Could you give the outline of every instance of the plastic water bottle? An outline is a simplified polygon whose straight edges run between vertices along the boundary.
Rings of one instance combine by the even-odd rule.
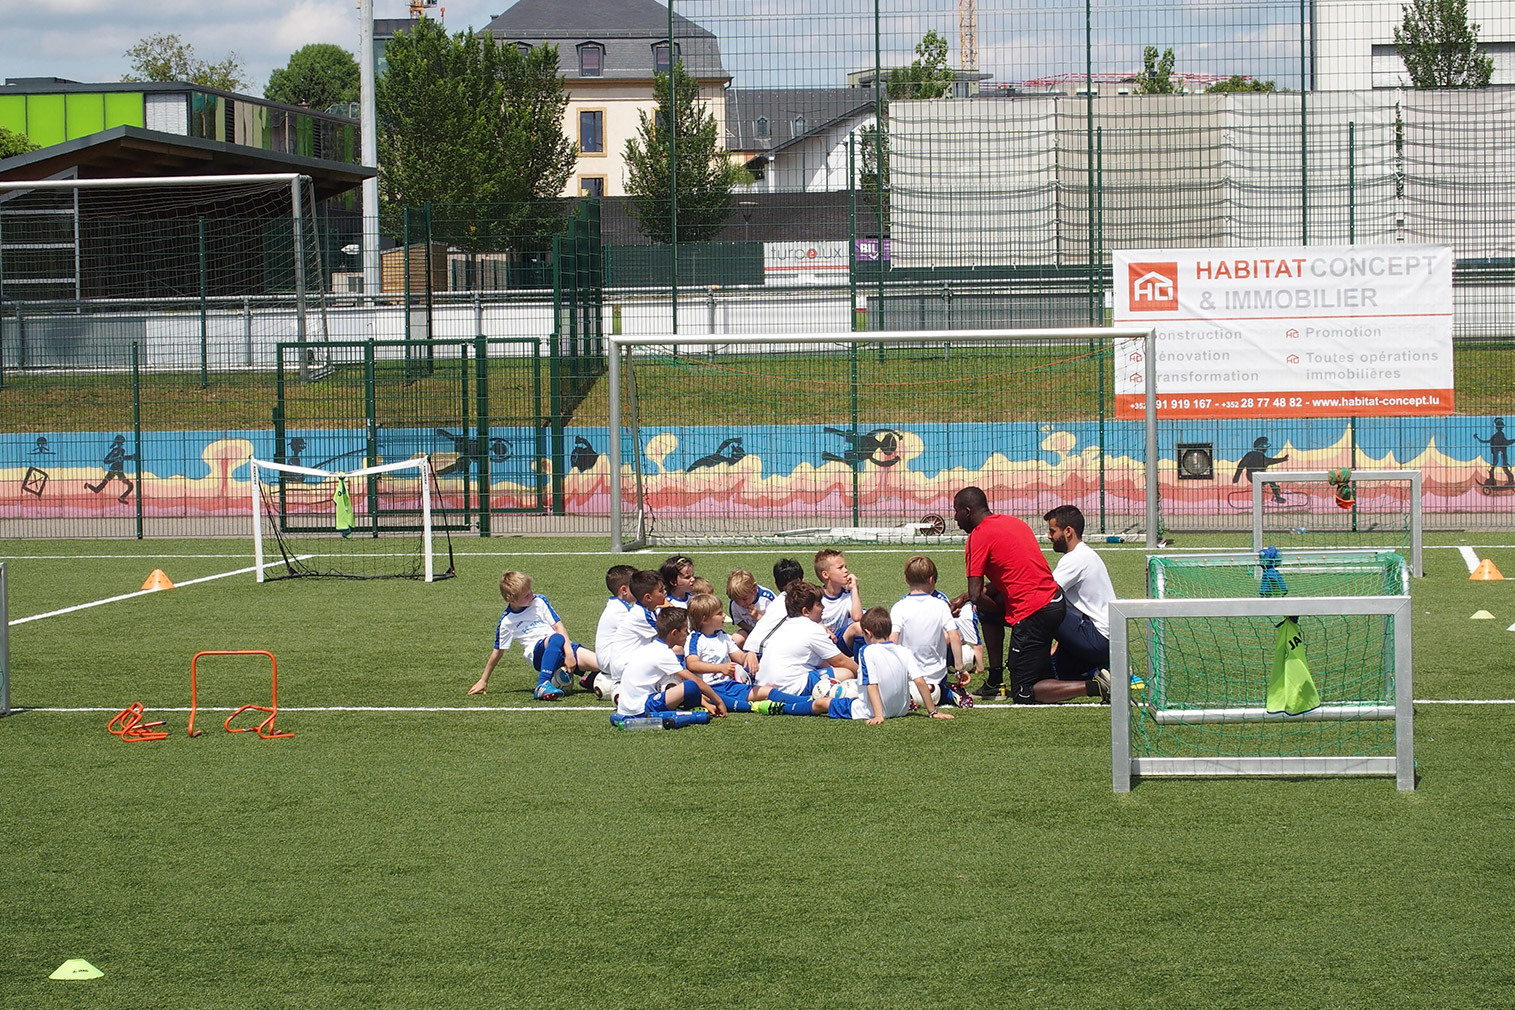
[[[672,719],[661,715],[641,715],[620,717],[612,716],[611,720],[613,728],[624,731],[643,730],[661,730],[673,728]]]

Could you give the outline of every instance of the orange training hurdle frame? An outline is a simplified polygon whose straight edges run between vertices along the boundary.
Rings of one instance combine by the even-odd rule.
[[[207,650],[196,653],[191,659],[191,705],[187,731],[190,738],[202,735],[204,731],[195,731],[194,726],[197,703],[197,661],[204,656],[218,656],[241,655],[266,656],[271,662],[271,699],[269,707],[251,704],[240,706],[228,716],[224,724],[226,731],[232,733],[255,731],[261,739],[273,739],[294,737],[294,732],[277,732],[274,727],[277,711],[277,662],[272,653],[264,650]],[[267,713],[268,717],[256,726],[234,727],[230,723],[247,710],[252,710]]]
[[[163,725],[163,721],[144,722],[145,710],[141,702],[135,702],[113,717],[107,724],[107,728],[110,733],[117,736],[124,742],[147,742],[164,740],[169,737],[169,732],[153,729]]]

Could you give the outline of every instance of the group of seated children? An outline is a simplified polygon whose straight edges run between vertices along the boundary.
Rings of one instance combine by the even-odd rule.
[[[557,700],[573,684],[615,701],[618,715],[634,716],[702,706],[718,717],[731,712],[827,716],[878,723],[921,706],[934,718],[953,718],[937,704],[971,707],[970,670],[983,662],[972,606],[964,605],[955,616],[947,596],[936,590],[937,568],[929,558],[914,555],[904,566],[908,593],[890,608],[863,609],[858,583],[841,551],[826,548],[815,555],[813,569],[819,585],[806,582],[800,562],[786,558],[773,565],[777,594],[740,568],[731,572],[725,584],[729,603],[724,608],[708,581],[694,576],[692,559],[674,555],[655,572],[616,564],[605,575],[610,596],[598,622],[593,651],[571,640],[560,618],[523,572],[505,572],[499,585],[507,606],[498,625],[494,648],[470,694],[483,694],[504,650],[517,641],[536,673],[535,698]]]

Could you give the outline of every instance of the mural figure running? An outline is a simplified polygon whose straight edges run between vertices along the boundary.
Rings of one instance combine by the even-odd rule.
[[[687,467],[687,471],[691,472],[700,468],[734,464],[744,458],[746,453],[743,443],[742,437],[734,437],[723,440],[714,452],[698,458]]]
[[[117,500],[124,504],[134,488],[134,483],[124,475],[124,463],[129,460],[136,461],[138,457],[134,454],[127,454],[124,449],[125,437],[118,434],[101,462],[108,469],[105,477],[96,485],[85,485],[89,491],[98,494],[113,480],[120,479],[126,486]]]
[[[1270,440],[1265,436],[1261,436],[1254,440],[1252,449],[1244,454],[1238,462],[1232,480],[1233,484],[1238,483],[1244,471],[1250,483],[1255,473],[1266,471],[1269,466],[1288,460],[1289,456],[1271,457],[1266,454],[1271,448]],[[1284,503],[1285,500],[1277,483],[1269,481],[1263,485],[1271,491],[1274,503]]]
[[[1493,420],[1494,429],[1489,438],[1485,439],[1475,434],[1474,438],[1490,447],[1490,465],[1488,473],[1487,486],[1498,486],[1495,477],[1495,468],[1502,469],[1506,479],[1504,486],[1515,486],[1515,475],[1512,471],[1508,459],[1508,449],[1513,440],[1504,433],[1504,418],[1500,417]]]
[[[822,454],[822,459],[831,462],[840,462],[855,468],[869,461],[880,467],[890,467],[902,461],[899,452],[902,436],[898,430],[879,428],[860,434],[828,426],[823,429],[828,433],[838,435],[847,440],[849,445],[842,456],[827,451]]]
[[[446,439],[452,443],[456,458],[452,463],[434,472],[435,477],[442,477],[460,473],[466,477],[469,471],[472,460],[471,452],[474,444],[472,438],[466,429],[456,434],[446,429],[438,428],[434,430],[437,437]]]

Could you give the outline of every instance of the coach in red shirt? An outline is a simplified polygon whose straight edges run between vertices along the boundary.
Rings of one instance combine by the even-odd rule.
[[[1003,688],[1004,627],[1011,628],[1009,653],[1010,697],[1018,703],[1051,703],[1087,696],[1108,696],[1106,683],[1097,678],[1086,681],[1056,681],[1051,661],[1052,642],[1065,614],[1065,601],[1031,528],[1017,517],[990,512],[984,490],[970,485],[954,496],[954,520],[968,535],[965,555],[969,589],[964,599],[975,604],[987,653],[988,674],[979,696],[998,697]]]

